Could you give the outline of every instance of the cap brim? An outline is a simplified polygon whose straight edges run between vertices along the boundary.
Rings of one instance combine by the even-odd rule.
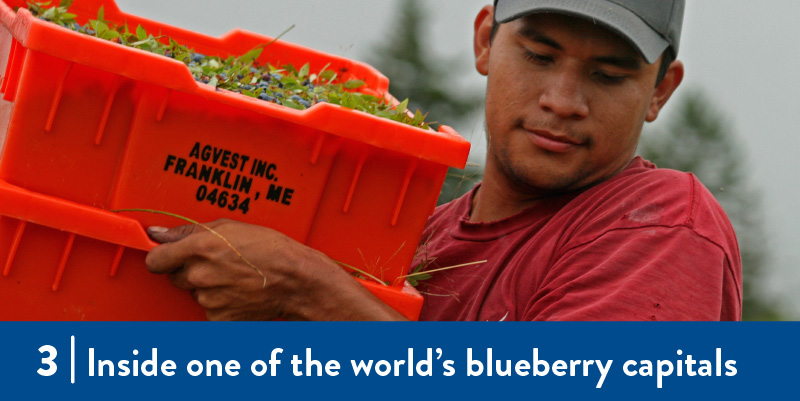
[[[496,6],[495,17],[498,23],[504,23],[533,13],[550,12],[564,14],[584,18],[598,23],[619,34],[636,48],[646,61],[651,64],[656,62],[669,45],[667,41],[635,14],[623,7],[611,2],[596,3],[577,0],[537,0],[533,3],[529,0],[503,0]]]

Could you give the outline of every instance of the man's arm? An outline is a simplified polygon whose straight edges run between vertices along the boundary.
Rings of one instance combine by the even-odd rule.
[[[158,228],[148,230],[151,237],[162,244],[148,254],[146,262],[151,273],[168,274],[175,287],[191,291],[197,302],[205,308],[208,320],[405,320],[402,316],[362,287],[335,262],[323,254],[295,241],[273,229],[226,220],[220,220],[206,225],[189,225],[166,230]]]

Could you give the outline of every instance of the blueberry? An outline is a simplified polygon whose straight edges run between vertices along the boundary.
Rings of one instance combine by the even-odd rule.
[[[246,84],[241,86],[241,89],[246,90],[252,90],[252,86],[248,84]]]
[[[260,99],[266,101],[275,102],[277,99],[275,97],[271,96],[266,93],[262,93],[257,97]]]
[[[254,67],[251,66],[250,68],[250,72],[255,74],[256,73],[259,71]]]
[[[280,81],[282,77],[281,75],[277,73],[273,73],[272,75],[272,79],[277,80],[275,81]]]
[[[192,56],[192,60],[195,62],[199,63],[203,61],[203,60],[206,56],[202,54],[198,53],[193,53]]]
[[[310,103],[308,101],[304,100],[299,100],[298,103],[302,105],[306,108],[308,108],[310,107]]]
[[[306,86],[310,85],[310,80],[307,79],[301,83],[301,85]]]
[[[222,81],[223,79],[223,81],[228,79],[227,74],[225,73],[220,73],[219,76]]]
[[[290,100],[297,102],[303,101],[303,100],[300,96],[296,95],[292,95],[294,96],[291,96]]]
[[[283,98],[284,97],[282,93],[275,93],[275,96],[279,98]]]
[[[244,75],[240,73],[238,74],[237,75],[237,79],[240,80],[244,78]]]

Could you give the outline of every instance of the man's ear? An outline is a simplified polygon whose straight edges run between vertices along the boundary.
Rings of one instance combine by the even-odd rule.
[[[656,120],[661,110],[681,83],[684,76],[684,66],[682,62],[676,60],[671,63],[661,83],[657,86],[653,95],[651,101],[646,117],[646,122],[652,122]]]
[[[494,19],[494,7],[490,5],[483,7],[477,16],[474,25],[475,32],[474,35],[474,47],[476,68],[479,73],[483,75],[488,75],[489,59],[492,26]]]

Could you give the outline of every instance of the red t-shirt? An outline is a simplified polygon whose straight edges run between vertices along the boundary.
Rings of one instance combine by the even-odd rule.
[[[626,170],[609,180],[582,192],[550,198],[516,215],[500,221],[488,223],[469,223],[472,199],[477,189],[451,203],[439,207],[428,222],[414,267],[424,260],[430,262],[426,270],[485,260],[487,263],[432,273],[432,278],[421,282],[417,288],[426,297],[420,320],[740,320],[742,293],[740,256],[734,232],[725,213],[707,189],[692,174],[657,168],[641,158],[636,158]]]

